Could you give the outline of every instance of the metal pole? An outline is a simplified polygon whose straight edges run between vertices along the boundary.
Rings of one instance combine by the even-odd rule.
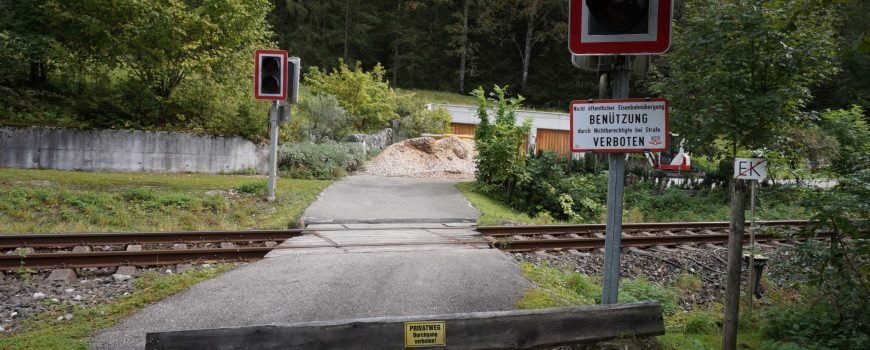
[[[607,213],[605,247],[605,254],[602,299],[602,304],[617,304],[618,296],[619,270],[621,242],[624,184],[625,153],[611,153],[609,157],[608,187],[607,196]],[[629,98],[629,85],[630,69],[627,56],[616,56],[613,73],[613,99]]]
[[[748,299],[747,310],[749,322],[751,323],[752,309],[754,290],[755,285],[753,277],[754,271],[755,240],[756,222],[756,194],[757,180],[752,180],[751,185],[751,215],[749,260],[748,271],[749,277],[747,285],[748,285]]]
[[[277,166],[277,155],[278,133],[278,114],[279,102],[274,100],[270,110],[270,141],[269,178],[267,188],[267,200],[271,202],[275,200],[276,196],[275,192],[276,188]]]

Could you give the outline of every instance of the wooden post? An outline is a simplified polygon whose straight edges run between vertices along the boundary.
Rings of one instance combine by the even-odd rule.
[[[730,228],[728,244],[728,252],[724,316],[722,350],[736,350],[739,309],[740,286],[742,257],[742,246],[745,222],[746,190],[744,181],[733,179],[731,189]]]
[[[666,333],[659,303],[646,302],[638,303],[550,309],[505,311],[423,316],[389,317],[349,320],[309,322],[281,325],[269,325],[245,327],[146,333],[146,350],[186,349],[201,349],[224,350],[250,349],[403,349],[406,344],[405,322],[442,323],[444,346],[438,349],[492,349],[497,348],[532,349],[626,337],[636,337],[660,335]]]

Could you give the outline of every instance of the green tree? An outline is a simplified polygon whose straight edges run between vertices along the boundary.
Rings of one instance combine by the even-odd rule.
[[[811,0],[715,1],[687,0],[682,18],[675,26],[675,35],[671,51],[666,56],[666,72],[653,86],[654,90],[662,93],[670,99],[673,129],[694,145],[694,149],[710,156],[734,158],[739,151],[759,149],[773,144],[790,126],[805,122],[801,112],[811,98],[809,88],[833,76],[837,71],[832,62],[837,48],[834,36],[832,9]],[[739,291],[740,244],[737,240],[742,239],[745,216],[745,186],[737,180],[731,187],[733,244],[729,243],[729,277],[726,299],[726,313],[723,349],[733,349],[735,345],[737,298]],[[714,147],[720,140],[727,144],[727,150]]]
[[[476,159],[476,177],[478,182],[483,190],[492,194],[503,195],[510,205],[516,188],[528,180],[528,173],[526,167],[526,152],[522,147],[523,142],[531,127],[531,120],[526,119],[522,126],[516,126],[516,113],[524,99],[520,96],[513,98],[508,97],[507,87],[494,86],[493,100],[488,99],[482,87],[478,87],[472,93],[479,101],[478,117],[480,121],[475,132],[476,146],[478,150],[478,155]],[[489,110],[488,106],[491,102],[495,105],[491,107],[496,116],[494,122],[490,122]]]
[[[268,38],[271,34],[265,15],[272,9],[267,0],[226,0],[203,2],[189,2],[178,0],[143,1],[135,0],[122,0],[113,2],[113,6],[106,6],[104,1],[90,0],[72,2],[49,0],[44,8],[52,18],[51,26],[55,35],[79,62],[98,61],[110,68],[119,67],[130,72],[138,84],[148,89],[158,101],[158,112],[156,116],[162,124],[176,116],[162,110],[176,89],[188,79],[203,79],[238,84],[240,78],[250,71],[250,53],[257,48],[270,46]]]

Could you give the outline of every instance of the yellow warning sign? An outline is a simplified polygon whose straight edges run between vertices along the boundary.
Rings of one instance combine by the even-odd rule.
[[[427,347],[446,346],[446,330],[444,321],[426,321],[422,322],[405,322],[405,348],[422,347]]]

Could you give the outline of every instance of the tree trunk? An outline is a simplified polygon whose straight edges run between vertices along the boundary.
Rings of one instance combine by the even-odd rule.
[[[533,47],[532,39],[534,32],[534,15],[531,15],[527,22],[527,26],[524,49],[522,65],[521,90],[525,91],[528,74],[531,55],[532,45]]]
[[[401,0],[397,2],[396,21],[398,22],[396,26],[395,38],[394,47],[394,60],[392,74],[393,75],[392,82],[393,86],[398,86],[398,82],[399,56],[399,47],[401,39],[401,30],[399,29],[401,26]]]
[[[728,244],[728,252],[725,303],[723,330],[723,340],[721,350],[735,350],[736,346],[739,312],[740,285],[742,258],[742,244],[745,224],[746,186],[744,181],[733,179],[731,187],[731,213],[730,230]]]
[[[460,55],[459,78],[459,93],[464,95],[465,91],[465,82],[466,64],[468,45],[467,43],[468,39],[468,26],[469,6],[470,0],[464,0],[463,5],[463,16],[462,39]]]
[[[349,36],[350,16],[350,12],[349,8],[350,4],[350,0],[345,0],[345,16],[344,47],[344,51],[343,55],[346,63],[350,61],[349,54]]]

